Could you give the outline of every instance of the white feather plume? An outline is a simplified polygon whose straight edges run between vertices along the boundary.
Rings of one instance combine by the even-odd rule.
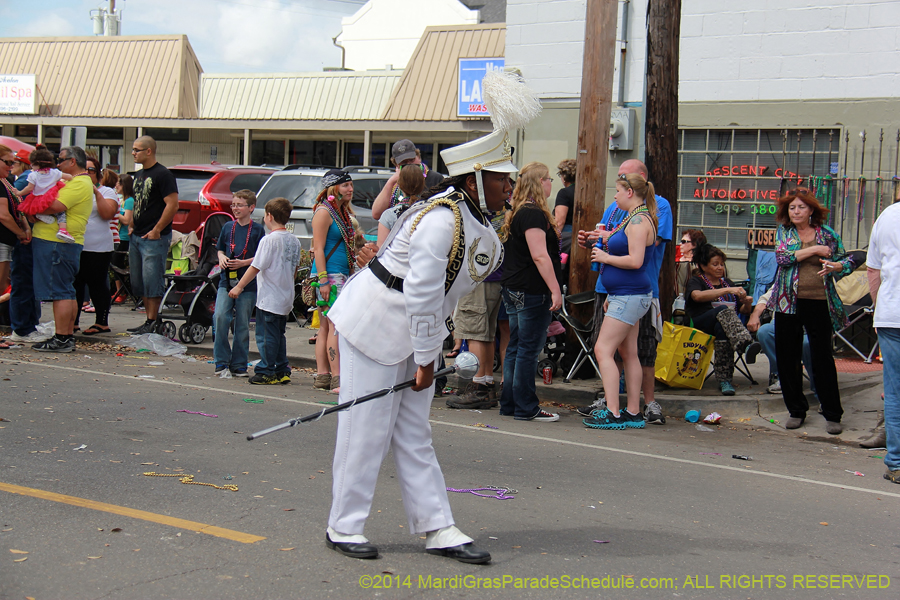
[[[482,85],[483,97],[495,129],[511,131],[525,127],[528,123],[541,113],[541,104],[532,91],[525,84],[521,77],[513,73],[504,72],[499,70],[492,70],[485,75]]]

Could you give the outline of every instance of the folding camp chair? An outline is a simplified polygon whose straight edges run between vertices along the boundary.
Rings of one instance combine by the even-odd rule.
[[[130,279],[129,256],[129,252],[117,250],[113,252],[113,259],[110,265],[110,270],[115,281],[122,284],[113,294],[110,302],[114,304],[116,300],[120,297],[131,300],[133,304],[132,311],[136,311],[143,303],[143,299],[134,295],[132,288]]]
[[[836,289],[847,311],[849,322],[847,326],[835,332],[833,340],[838,350],[842,345],[853,351],[863,359],[865,363],[871,363],[878,350],[878,339],[873,327],[874,306],[869,293],[866,263],[867,253],[863,250],[854,250],[850,252],[855,267],[854,271],[836,282]],[[868,355],[864,352],[869,349]]]
[[[579,352],[570,370],[564,379],[564,383],[570,383],[572,378],[578,371],[585,361],[589,360],[598,377],[602,379],[590,342],[592,337],[593,327],[593,317],[586,324],[569,313],[566,305],[590,307],[595,299],[595,291],[587,291],[582,293],[565,296],[562,305],[559,317],[573,332],[580,346]]]

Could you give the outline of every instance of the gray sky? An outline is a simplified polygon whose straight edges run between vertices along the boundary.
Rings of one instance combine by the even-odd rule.
[[[318,71],[327,66],[340,66],[340,50],[332,45],[331,38],[340,33],[342,17],[351,15],[364,4],[364,0],[116,0],[116,8],[122,10],[122,35],[186,34],[205,72],[213,73],[236,72],[293,72]],[[0,0],[4,26],[3,37],[90,36],[94,33],[89,11],[108,4],[108,0],[41,0],[33,4]]]

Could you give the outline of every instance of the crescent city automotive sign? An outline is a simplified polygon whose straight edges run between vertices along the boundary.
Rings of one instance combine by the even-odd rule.
[[[36,75],[0,75],[0,114],[37,114]]]
[[[483,99],[482,88],[482,81],[487,72],[494,70],[503,70],[505,63],[505,58],[460,58],[459,63],[457,117],[488,117],[489,113]]]

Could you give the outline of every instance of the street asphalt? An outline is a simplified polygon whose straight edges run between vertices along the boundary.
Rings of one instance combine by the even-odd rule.
[[[329,507],[336,415],[248,442],[246,434],[319,410],[337,397],[311,389],[311,369],[295,369],[290,386],[250,386],[245,379],[217,379],[203,354],[190,355],[193,361],[116,348],[114,334],[81,340],[76,353],[52,356],[21,348],[0,353],[0,599],[223,598],[896,598],[900,575],[896,519],[900,505],[900,487],[883,480],[882,451],[864,450],[845,440],[785,431],[761,419],[728,418],[704,431],[676,416],[643,430],[597,431],[584,428],[576,412],[561,407],[558,423],[517,422],[491,411],[452,411],[436,397],[432,412],[433,441],[449,488],[468,489],[493,486],[513,488],[508,500],[451,492],[451,502],[459,527],[492,553],[493,563],[477,567],[423,553],[424,540],[409,533],[391,456],[384,461],[366,534],[381,549],[377,560],[358,561],[326,549],[323,538]],[[144,476],[146,472],[193,477],[193,482],[238,486],[238,491],[181,483],[179,477]],[[881,377],[864,392],[878,394]]]

